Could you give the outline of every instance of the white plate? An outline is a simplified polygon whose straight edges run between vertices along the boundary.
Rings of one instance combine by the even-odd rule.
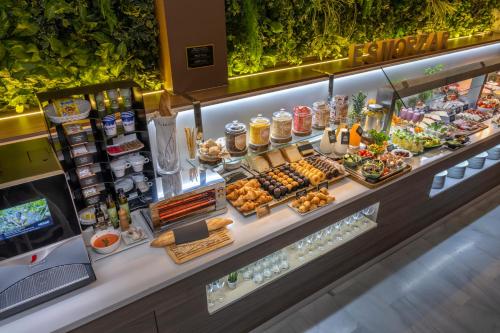
[[[91,212],[95,213],[95,208],[93,207],[88,207],[84,209],[83,209],[78,212],[79,219],[81,224],[86,226],[88,225],[92,225],[96,223],[95,216],[94,214],[94,219],[84,219],[82,216],[83,214],[87,212]]]

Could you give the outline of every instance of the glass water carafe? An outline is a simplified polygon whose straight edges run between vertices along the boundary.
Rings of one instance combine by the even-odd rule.
[[[154,118],[154,122],[156,130],[157,158],[157,162],[158,172],[161,174],[172,174],[178,172],[180,168],[179,154],[178,152],[176,138],[176,116],[172,117],[160,117]]]

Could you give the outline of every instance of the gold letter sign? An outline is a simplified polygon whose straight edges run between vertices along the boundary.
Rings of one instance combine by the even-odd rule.
[[[348,63],[350,67],[356,67],[365,64],[372,64],[376,62],[388,61],[389,60],[439,50],[446,49],[449,36],[449,32],[444,31],[439,32],[425,33],[414,36],[409,36],[396,39],[389,39],[361,44],[353,44],[349,46]]]

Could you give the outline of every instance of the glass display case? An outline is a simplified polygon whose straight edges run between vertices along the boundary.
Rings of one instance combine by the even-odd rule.
[[[223,308],[254,291],[282,277],[331,251],[356,238],[372,229],[377,227],[377,218],[379,203],[375,203],[355,213],[297,241],[269,255],[247,265],[206,285],[206,292],[208,312],[211,314]]]

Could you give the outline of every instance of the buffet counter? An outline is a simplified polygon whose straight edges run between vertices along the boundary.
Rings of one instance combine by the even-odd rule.
[[[113,314],[119,315],[130,304],[139,304],[146,315],[135,313],[152,325],[153,331],[164,331],[156,302],[147,299],[161,290],[163,299],[167,299],[174,288],[184,288],[191,283],[196,286],[182,297],[188,302],[193,301],[189,295],[194,295],[196,304],[201,304],[197,310],[204,308],[202,323],[211,320],[206,308],[205,284],[249,263],[247,259],[257,259],[274,251],[284,244],[289,244],[326,225],[365,205],[380,202],[381,208],[378,219],[381,225],[394,218],[395,209],[390,215],[391,205],[398,205],[385,195],[390,191],[399,196],[407,195],[411,190],[415,195],[408,195],[408,201],[417,195],[422,196],[414,204],[449,199],[438,196],[429,200],[429,188],[433,175],[500,143],[500,129],[486,121],[489,127],[471,136],[469,144],[455,152],[442,147],[411,159],[412,171],[405,175],[376,189],[369,189],[348,177],[330,186],[329,191],[336,199],[333,204],[305,216],[300,216],[285,205],[273,208],[271,214],[259,219],[255,216],[244,217],[230,206],[225,216],[235,221],[229,228],[234,239],[232,244],[180,265],[174,264],[163,248],[151,248],[148,243],[93,263],[97,281],[88,286],[31,309],[0,322],[0,331],[6,332],[55,331],[66,331],[82,327],[83,331],[109,325],[105,331],[115,328]],[[384,228],[377,228],[373,237],[369,233],[347,246],[351,248],[369,237],[388,238],[387,246],[380,248],[379,252],[423,228],[424,224],[410,226],[401,222],[399,228],[410,230],[400,238],[394,239],[393,232],[384,234]],[[473,180],[485,173],[490,175],[486,182],[475,182],[486,187],[479,190],[485,192],[499,183],[499,177],[490,177],[500,171],[499,162],[489,164],[488,172],[479,172]],[[434,210],[428,212],[429,224],[451,211],[440,209],[444,205],[452,209],[454,205],[434,204]],[[408,204],[407,216],[398,215],[412,221],[409,216],[422,216],[413,210],[414,205]],[[291,304],[289,298],[271,313],[275,314]],[[224,318],[226,310],[221,310],[212,318]],[[358,266],[366,259],[360,255],[353,265]],[[306,265],[295,274],[308,274]],[[476,195],[475,189],[469,189],[469,195]],[[340,276],[352,267],[338,271]],[[294,279],[291,274],[281,280]],[[192,323],[187,323],[186,329],[193,328]],[[457,186],[457,195],[464,192]],[[184,324],[177,321],[177,329]],[[245,330],[243,325],[235,331]],[[255,320],[261,323],[265,318]],[[425,177],[424,183],[418,178]],[[376,256],[375,252],[366,257]],[[463,196],[464,204],[468,197]],[[275,246],[273,241],[279,239]]]

